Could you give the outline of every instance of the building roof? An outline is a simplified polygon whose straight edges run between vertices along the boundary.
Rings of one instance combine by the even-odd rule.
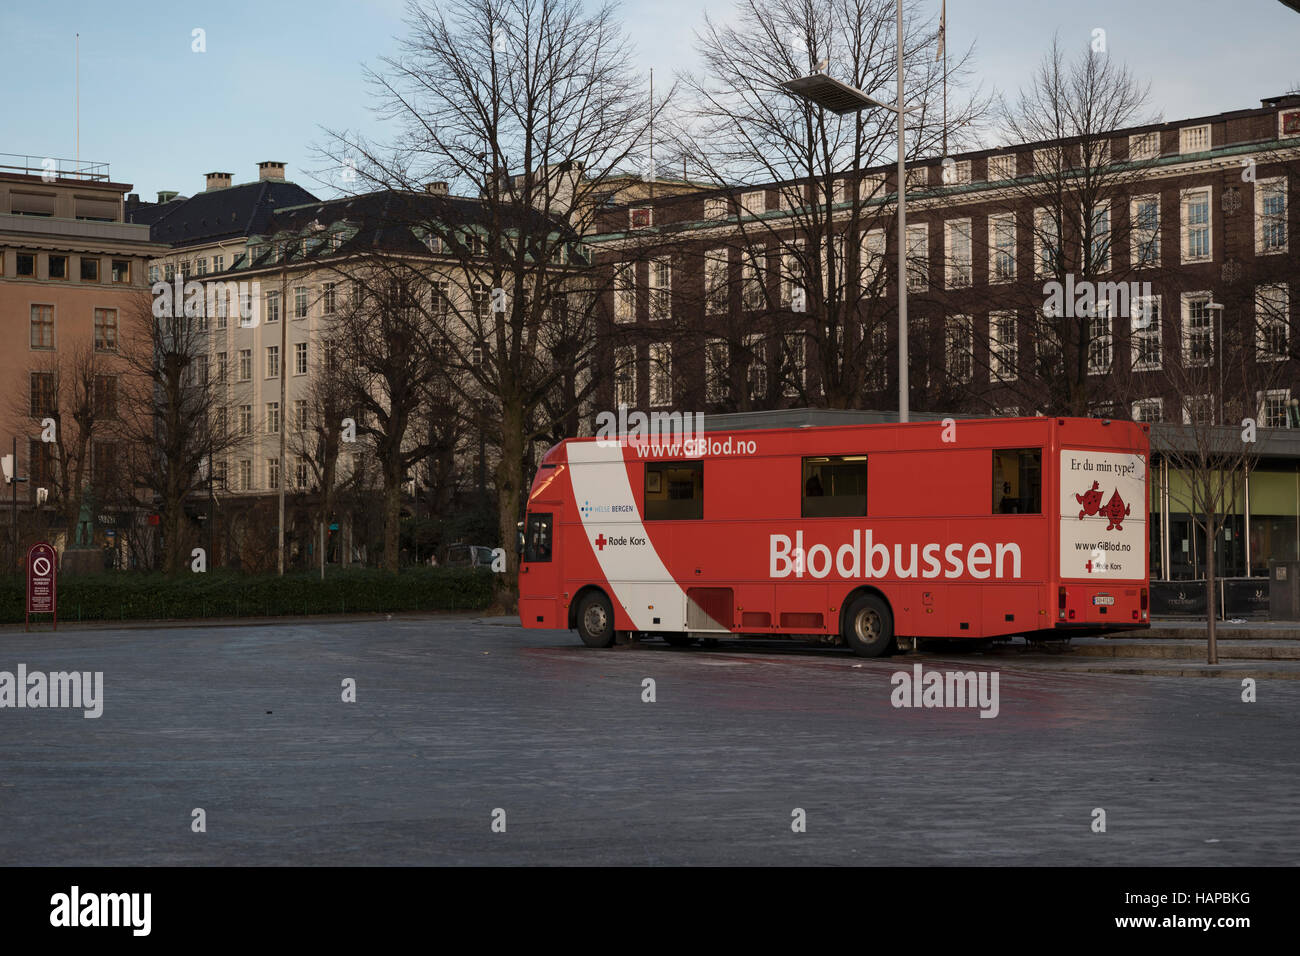
[[[277,210],[318,201],[315,196],[296,184],[281,180],[263,180],[203,192],[187,199],[177,199],[161,204],[140,203],[128,211],[129,221],[150,224],[152,240],[177,248],[263,233]]]

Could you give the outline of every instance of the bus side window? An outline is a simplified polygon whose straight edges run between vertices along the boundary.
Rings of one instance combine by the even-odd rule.
[[[703,478],[704,464],[701,460],[680,462],[648,462],[645,467],[645,520],[703,519]]]
[[[548,513],[530,513],[528,517],[525,538],[524,562],[550,562],[552,558],[552,515]]]
[[[997,514],[1042,514],[1041,485],[1042,471],[1041,448],[1025,449],[995,449],[992,453],[992,513]]]
[[[802,458],[802,517],[850,517],[867,516],[867,457],[863,455],[851,456],[828,456]]]

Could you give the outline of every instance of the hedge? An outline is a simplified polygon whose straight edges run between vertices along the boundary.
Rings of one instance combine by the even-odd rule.
[[[375,568],[329,569],[323,582],[318,572],[296,571],[283,575],[243,575],[231,571],[187,572],[169,578],[159,573],[123,572],[68,576],[58,580],[59,621],[168,620],[347,613],[484,610],[493,603],[494,575],[486,569],[416,567],[402,570],[396,575]],[[0,584],[0,623],[23,623],[25,614],[25,582],[11,575]],[[50,621],[49,615],[36,615],[36,621]]]

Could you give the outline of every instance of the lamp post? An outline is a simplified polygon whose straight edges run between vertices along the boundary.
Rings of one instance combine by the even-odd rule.
[[[897,119],[898,275],[899,315],[898,323],[899,337],[899,422],[909,422],[908,343],[906,267],[905,150],[905,115],[908,110],[903,106],[904,92],[904,56],[902,4],[901,0],[896,5],[897,53],[897,98],[894,106],[882,103],[853,87],[822,73],[816,73],[779,84],[786,92],[839,115],[858,112],[870,107],[895,112]]]

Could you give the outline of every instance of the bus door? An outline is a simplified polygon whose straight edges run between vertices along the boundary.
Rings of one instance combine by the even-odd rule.
[[[527,625],[561,629],[568,627],[567,617],[559,602],[559,572],[554,538],[557,507],[554,511],[548,510],[528,511],[523,528],[523,545],[520,564],[520,614]]]

